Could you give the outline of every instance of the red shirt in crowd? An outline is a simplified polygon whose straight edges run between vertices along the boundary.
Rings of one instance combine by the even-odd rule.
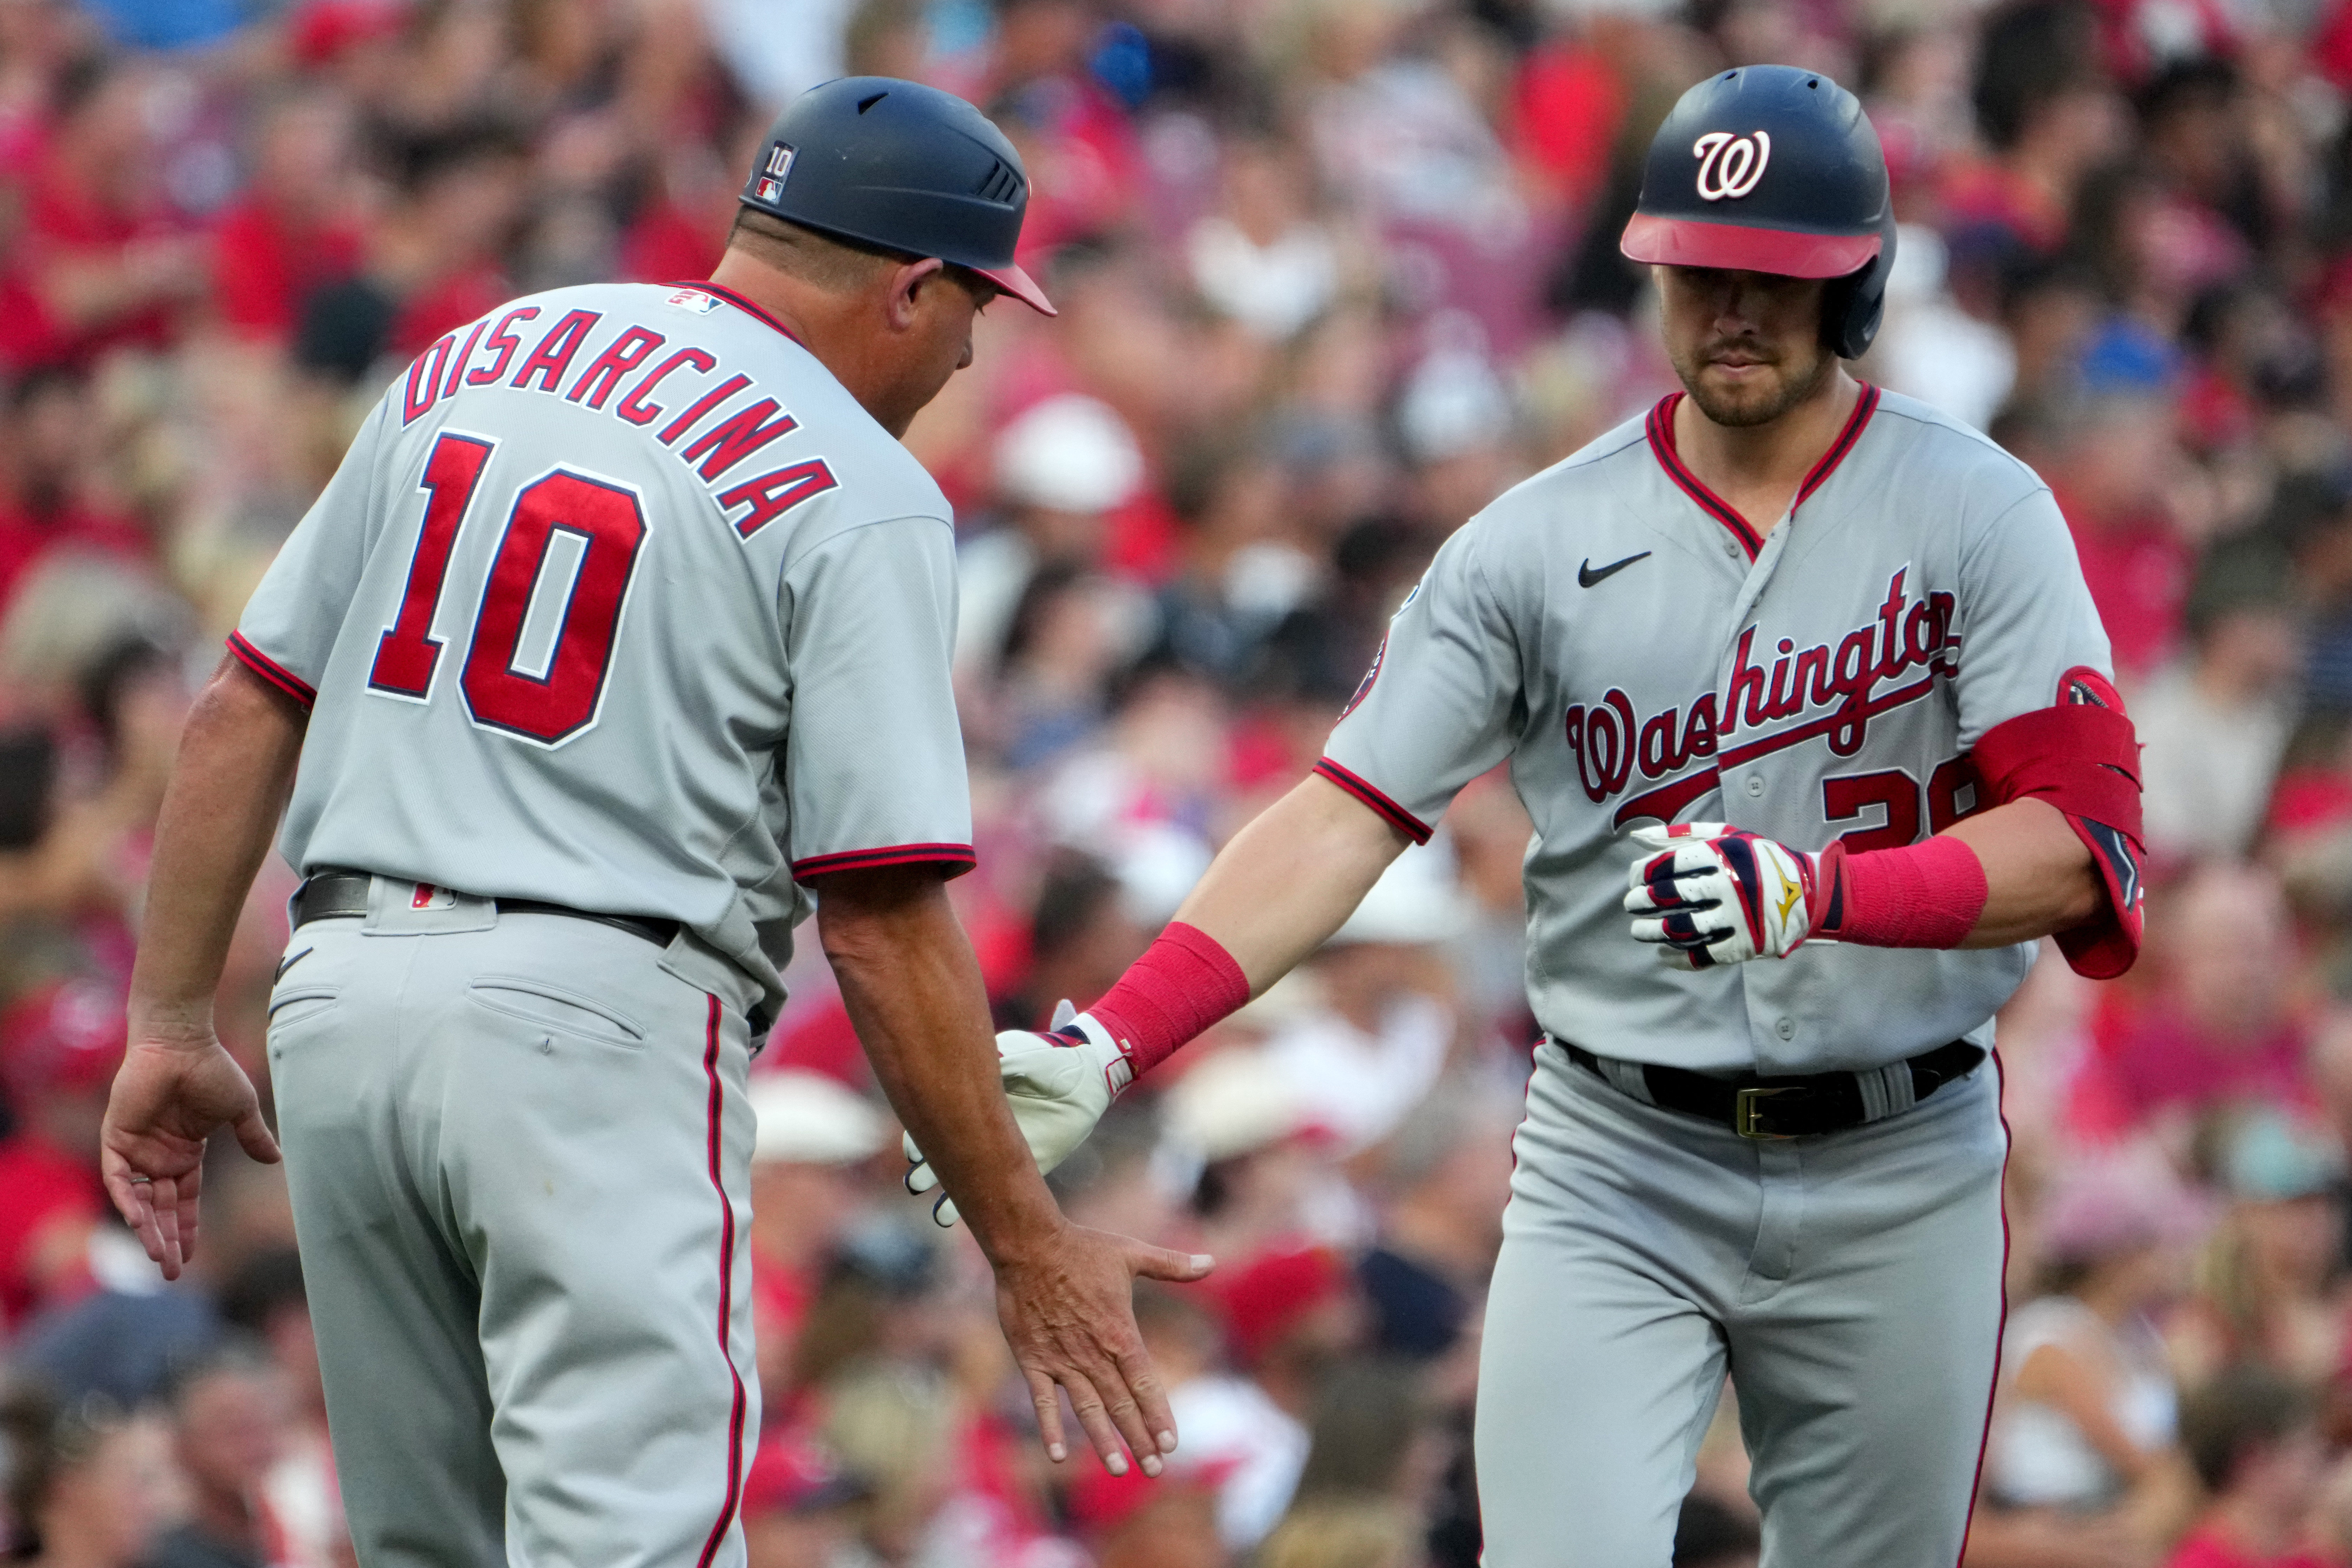
[[[25,215],[27,248],[37,253],[121,251],[140,241],[163,237],[172,231],[161,223],[101,205],[50,168],[36,177],[26,195]],[[42,345],[28,363],[47,363],[84,361],[106,350],[123,346],[156,350],[168,347],[173,335],[174,311],[162,303],[120,317],[102,327],[79,331],[53,319],[29,289],[23,301],[37,314],[35,320],[17,324],[16,331],[42,336]]]
[[[1521,67],[1512,97],[1514,142],[1549,177],[1561,199],[1580,207],[1598,193],[1609,173],[1610,155],[1630,97],[1615,70],[1597,51],[1571,43],[1551,42],[1531,51]]]
[[[360,263],[362,240],[355,227],[340,224],[306,231],[289,225],[263,200],[252,195],[232,206],[215,226],[215,299],[224,321],[244,336],[287,339],[298,326],[303,303],[320,288],[349,277]]]
[[[2179,641],[2194,555],[2161,516],[2088,519],[2061,492],[2057,498],[2070,526],[2085,584],[2109,637],[2116,676],[2126,686],[2154,670],[2169,656]]]
[[[2105,1008],[2094,1026],[2094,1042],[2068,1091],[2067,1122],[2079,1135],[2098,1142],[2127,1132],[2168,1106],[2193,1111],[2245,1099],[2285,1106],[2304,1105],[2310,1097],[2305,1068],[2305,1041],[2300,1030],[2289,1024],[2252,1042],[2222,1042],[2208,1037],[2178,1009],[2159,1002],[2132,1007],[2117,1000]]]
[[[621,236],[618,267],[622,277],[633,281],[657,282],[708,277],[716,268],[724,249],[723,232],[714,232],[708,223],[698,221],[667,199],[648,205]]]
[[[80,1164],[36,1138],[22,1135],[0,1141],[0,1323],[14,1326],[49,1298],[73,1293],[87,1281],[79,1258],[63,1258],[58,1252],[100,1216],[99,1198],[92,1174]]]
[[[2223,1540],[2218,1529],[2210,1527],[2189,1535],[2168,1561],[2165,1568],[2331,1568],[2325,1560],[2308,1551],[2297,1550],[2278,1557],[2254,1557]]]

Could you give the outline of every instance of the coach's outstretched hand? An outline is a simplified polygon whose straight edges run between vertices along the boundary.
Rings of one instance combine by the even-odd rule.
[[[1137,1277],[1187,1283],[1206,1277],[1213,1264],[1209,1256],[1177,1253],[1121,1236],[1066,1225],[1054,1246],[1032,1258],[995,1260],[1000,1322],[1030,1389],[1048,1455],[1057,1464],[1069,1453],[1056,1385],[1066,1391],[1083,1430],[1112,1475],[1125,1475],[1130,1450],[1148,1474],[1159,1475],[1162,1458],[1176,1447],[1175,1425],[1166,1395],[1132,1319],[1132,1283]]]
[[[259,1163],[278,1162],[278,1146],[262,1118],[254,1085],[205,1024],[175,1028],[135,1024],[125,1059],[114,1080],[101,1131],[101,1168],[108,1194],[167,1279],[176,1279],[195,1248],[203,1161],[208,1137],[224,1125],[231,1127],[247,1152]]]
[[[1016,1122],[1042,1173],[1050,1173],[1088,1137],[1110,1104],[1132,1079],[1132,1065],[1106,1030],[1066,999],[1058,1005],[1048,1031],[1009,1030],[995,1036],[1001,1079]],[[939,1178],[910,1131],[902,1140],[910,1168],[904,1181],[908,1192],[919,1194],[939,1186]],[[943,1228],[955,1226],[960,1214],[952,1199],[943,1195],[933,1205],[933,1220]]]

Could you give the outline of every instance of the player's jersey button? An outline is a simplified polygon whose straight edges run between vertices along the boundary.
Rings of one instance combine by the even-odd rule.
[[[1775,1026],[1775,1032],[1783,1042],[1792,1039],[1796,1027],[1793,1019],[1784,1016],[1778,1020]]]
[[[1758,797],[1763,795],[1765,788],[1764,781],[1758,775],[1750,774],[1747,781],[1747,792],[1750,797]]]
[[[1741,553],[1741,547],[1736,540],[1727,539],[1723,542],[1723,548],[1727,556],[1737,559]]]

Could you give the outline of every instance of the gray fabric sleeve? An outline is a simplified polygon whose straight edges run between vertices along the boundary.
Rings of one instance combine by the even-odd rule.
[[[346,617],[366,563],[374,531],[372,510],[376,467],[394,387],[365,420],[330,482],[286,541],[249,599],[229,640],[230,651],[257,674],[310,706]]]
[[[839,870],[929,862],[959,873],[973,864],[969,784],[950,669],[956,611],[952,530],[937,517],[908,517],[852,527],[817,542],[793,559],[784,573],[779,607],[793,696],[782,767],[790,820],[788,851],[795,880]]]
[[[1316,772],[1348,791],[1419,842],[1425,842],[1457,791],[1509,754],[1523,711],[1522,654],[1517,636],[1477,558],[1482,530],[1475,520],[1443,545],[1422,582],[1395,616],[1370,672],[1331,736]]]
[[[2036,488],[1963,542],[1959,566],[1961,651],[1956,684],[1961,749],[1971,750],[1987,731],[2011,718],[2055,704],[2063,677],[2071,669],[2084,666],[2110,677],[2110,647],[2084,579],[2070,531],[2048,489]]]

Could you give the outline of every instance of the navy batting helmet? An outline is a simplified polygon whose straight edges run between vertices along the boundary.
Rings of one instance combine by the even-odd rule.
[[[1624,231],[1620,249],[1634,261],[1835,279],[1827,292],[1822,342],[1843,358],[1856,358],[1866,351],[1878,328],[1896,238],[1881,142],[1855,97],[1821,73],[1768,64],[1719,72],[1688,90],[1667,116],[1651,144],[1636,212]]]
[[[797,98],[776,121],[740,199],[743,205],[824,233],[966,268],[1045,315],[1055,313],[1042,290],[1013,260],[1028,195],[1028,183],[1019,155],[1005,136],[973,106],[954,95],[915,82],[882,77],[853,77],[821,84]]]

